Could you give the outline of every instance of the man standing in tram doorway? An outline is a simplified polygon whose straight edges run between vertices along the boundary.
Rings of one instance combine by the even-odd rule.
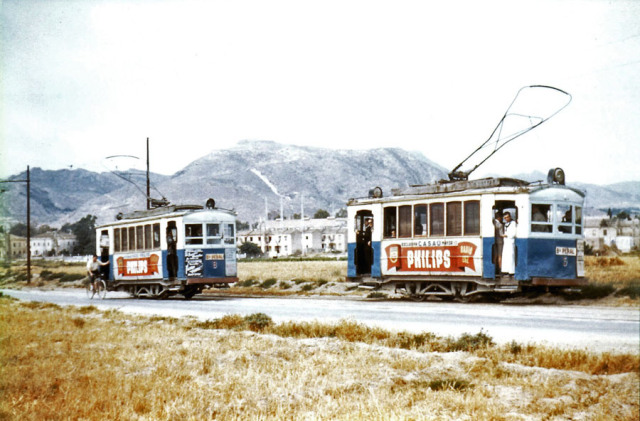
[[[504,238],[502,256],[502,273],[511,276],[513,276],[515,272],[515,247],[516,227],[516,223],[512,219],[510,212],[504,212]]]
[[[365,245],[366,273],[370,273],[373,260],[372,238],[373,220],[372,218],[367,218],[365,222],[364,241]]]

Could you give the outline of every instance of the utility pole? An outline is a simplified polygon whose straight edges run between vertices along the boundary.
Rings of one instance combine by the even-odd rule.
[[[27,165],[27,177],[26,181],[27,187],[27,284],[31,284],[31,249],[30,245],[31,235],[31,223],[30,213],[31,215],[30,206],[30,169]]]
[[[150,195],[150,175],[149,154],[149,139],[147,136],[146,149],[146,194],[147,210],[151,210]]]

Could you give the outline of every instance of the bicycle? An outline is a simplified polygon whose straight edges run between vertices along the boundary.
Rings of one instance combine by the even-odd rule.
[[[102,277],[98,277],[94,282],[88,281],[86,285],[86,293],[88,298],[91,299],[97,294],[100,299],[104,299],[107,291],[107,287],[105,282]],[[95,283],[95,289],[93,288]]]

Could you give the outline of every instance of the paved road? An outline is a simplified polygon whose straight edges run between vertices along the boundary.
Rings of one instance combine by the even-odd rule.
[[[44,301],[64,305],[82,306],[91,304],[103,309],[116,308],[121,311],[130,313],[178,317],[189,315],[205,320],[220,317],[227,314],[238,314],[245,315],[260,312],[268,314],[277,322],[292,320],[299,321],[321,321],[330,322],[347,319],[392,330],[404,330],[414,332],[428,331],[445,336],[457,336],[465,332],[475,334],[482,330],[494,338],[495,342],[502,343],[514,340],[520,343],[532,342],[564,347],[583,348],[599,351],[640,352],[640,311],[636,308],[621,307],[534,305],[474,304],[430,302],[370,301],[351,299],[321,298],[249,298],[222,296],[197,296],[191,301],[175,298],[164,300],[137,300],[121,294],[110,292],[105,300],[89,300],[82,290],[65,290],[43,291],[33,290],[2,290],[3,293],[23,300]]]

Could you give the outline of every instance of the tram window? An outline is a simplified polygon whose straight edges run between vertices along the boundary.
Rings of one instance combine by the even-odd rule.
[[[129,251],[134,251],[136,246],[135,237],[135,227],[129,227],[128,230],[128,239]]]
[[[572,234],[572,228],[573,220],[572,209],[571,205],[558,204],[556,207],[556,220],[558,224],[558,232],[566,234]]]
[[[206,243],[209,244],[221,244],[222,240],[221,237],[220,228],[220,224],[206,224],[206,234],[207,238]]]
[[[427,205],[414,205],[414,236],[423,236],[427,235]]]
[[[430,236],[444,236],[444,203],[434,203],[430,205]]]
[[[550,218],[551,214],[551,205],[547,204],[532,204],[531,209],[531,232],[537,232],[548,233],[552,232],[552,226]]]
[[[461,202],[448,202],[446,208],[446,213],[447,227],[446,236],[458,236],[462,235],[462,209]]]
[[[121,231],[121,245],[122,243],[121,251],[128,251],[128,237],[127,232],[128,232],[126,228],[122,228]]]
[[[225,244],[235,244],[234,224],[226,224],[225,227],[225,231],[224,240]]]
[[[412,233],[412,211],[410,205],[399,206],[399,237],[411,237]]]
[[[480,235],[480,210],[479,201],[465,201],[464,204],[464,235]]]
[[[144,227],[142,226],[137,226],[136,229],[136,249],[139,250],[144,250]]]
[[[120,232],[120,228],[116,228],[115,230],[114,228],[114,250],[115,252],[119,252],[121,251]]]
[[[575,234],[582,234],[582,208],[576,205],[575,210]]]
[[[203,244],[202,224],[185,224],[185,244],[192,245]]]
[[[153,224],[153,248],[155,249],[159,249],[160,247],[160,224]]]
[[[385,207],[384,210],[384,228],[383,233],[384,237],[391,238],[396,238],[396,207]]]
[[[145,249],[151,249],[152,247],[152,236],[151,225],[148,224],[144,226],[144,245]]]

